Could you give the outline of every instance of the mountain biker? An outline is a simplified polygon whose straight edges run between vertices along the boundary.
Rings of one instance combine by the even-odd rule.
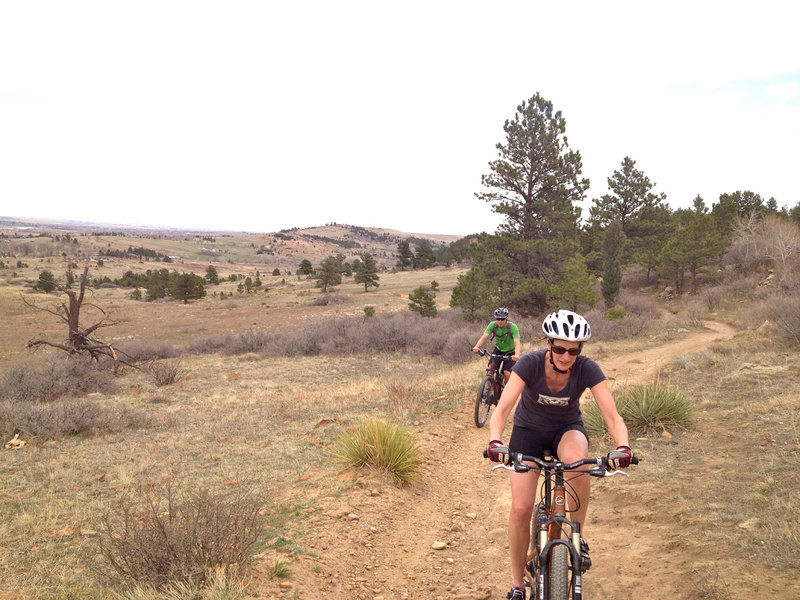
[[[591,337],[590,326],[581,315],[564,309],[545,316],[542,325],[547,348],[527,353],[517,362],[490,421],[488,455],[493,461],[499,462],[507,457],[492,450],[503,445],[501,441],[507,418],[517,398],[522,394],[513,418],[513,428],[508,447],[509,451],[544,458],[544,448],[552,449],[561,462],[573,462],[588,457],[588,435],[584,427],[580,410],[580,397],[586,389],[590,390],[618,450],[628,457],[612,461],[612,468],[627,468],[633,455],[630,448],[627,428],[619,414],[604,374],[594,361],[580,354],[584,343]],[[510,472],[512,502],[508,522],[508,531],[512,576],[512,588],[507,597],[514,600],[525,600],[523,575],[530,538],[530,524],[539,476],[538,469],[523,473]],[[590,478],[579,472],[565,475],[577,495],[577,507],[573,496],[568,501],[571,518],[585,525],[589,498]],[[587,569],[591,565],[585,541],[581,538],[582,569]]]
[[[471,351],[477,353],[488,338],[493,339],[496,343],[492,354],[499,354],[508,358],[491,358],[490,365],[503,373],[504,383],[508,382],[513,367],[520,355],[520,336],[518,326],[514,323],[508,321],[509,311],[507,307],[499,307],[494,312],[494,321],[489,323],[481,337]]]

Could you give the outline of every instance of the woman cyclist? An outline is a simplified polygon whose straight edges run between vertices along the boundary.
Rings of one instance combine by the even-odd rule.
[[[584,427],[580,410],[580,398],[587,387],[592,394],[618,450],[627,454],[627,458],[614,461],[613,467],[627,468],[633,455],[630,448],[627,428],[618,412],[604,374],[594,361],[581,355],[583,343],[591,337],[590,326],[583,317],[571,311],[560,310],[545,317],[541,326],[546,339],[546,348],[523,355],[517,362],[490,421],[488,455],[494,461],[504,460],[503,455],[492,450],[503,445],[502,440],[505,424],[517,398],[522,395],[514,415],[512,434],[508,445],[509,451],[544,458],[544,449],[551,448],[562,462],[573,462],[588,457],[588,435]],[[523,575],[530,538],[530,524],[538,480],[538,469],[525,473],[510,473],[512,502],[508,522],[508,531],[512,576],[512,588],[506,598],[513,600],[525,600]],[[584,525],[589,499],[590,478],[574,472],[566,476],[578,497],[577,507],[569,500],[570,517]],[[586,543],[581,539],[582,569],[587,569],[591,564]]]

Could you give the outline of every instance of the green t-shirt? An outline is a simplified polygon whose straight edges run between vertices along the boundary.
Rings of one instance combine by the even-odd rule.
[[[497,350],[504,353],[514,351],[515,349],[514,339],[519,339],[520,335],[519,330],[516,324],[507,321],[506,327],[499,327],[495,330],[496,321],[491,321],[485,330],[485,333],[491,336],[494,331],[495,337],[494,339]]]

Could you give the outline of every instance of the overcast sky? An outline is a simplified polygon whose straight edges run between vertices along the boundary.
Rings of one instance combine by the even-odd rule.
[[[499,221],[489,205],[474,197],[504,135],[502,127],[522,101],[539,92],[564,114],[570,146],[580,152],[591,185],[585,205],[608,191],[607,179],[629,155],[675,208],[688,206],[699,193],[710,207],[722,193],[748,189],[792,208],[800,201],[796,174],[800,144],[800,58],[794,2],[694,2],[374,1],[34,1],[0,0],[0,216],[62,218],[113,223],[267,232],[334,222],[420,233],[466,234],[494,230]]]

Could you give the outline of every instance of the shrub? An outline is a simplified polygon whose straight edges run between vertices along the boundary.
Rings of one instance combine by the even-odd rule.
[[[22,432],[24,436],[35,436],[50,439],[68,435],[78,435],[100,431],[119,431],[129,428],[147,427],[152,424],[154,418],[145,413],[127,408],[121,405],[106,406],[90,398],[67,398],[45,403],[40,403],[5,401],[0,402],[0,433],[6,439],[16,431]]]
[[[760,327],[775,344],[789,348],[800,348],[800,293],[793,294],[774,294],[750,305],[748,312],[748,324],[752,327]]]
[[[169,582],[199,582],[213,566],[233,567],[245,564],[254,553],[267,519],[258,495],[239,485],[214,490],[200,489],[177,493],[170,481],[161,490],[149,488],[136,498],[124,495],[102,518],[103,531],[99,538],[100,550],[115,573],[133,582],[154,585],[163,585]]]
[[[592,340],[610,341],[643,335],[655,330],[662,331],[665,325],[660,320],[652,318],[649,314],[639,315],[627,314],[623,320],[610,320],[605,317],[604,313],[597,309],[593,309],[583,314],[592,327]]]
[[[151,361],[157,359],[175,358],[179,352],[175,347],[170,344],[163,342],[133,341],[131,342],[126,342],[118,346],[114,346],[116,353],[128,362],[137,363]]]
[[[460,352],[461,347],[472,348],[470,339],[478,337],[474,325],[452,316],[432,320],[412,312],[375,314],[366,328],[363,317],[354,316],[323,319],[308,325],[277,333],[271,333],[255,330],[237,334],[217,334],[196,339],[186,346],[186,350],[191,353],[209,353],[218,352],[226,354],[258,353],[268,356],[284,356],[317,355],[321,353],[340,354],[359,352],[387,352],[402,351],[428,356],[443,356],[454,361],[462,362],[473,358],[473,354]],[[532,329],[521,326],[521,331],[527,331]]]
[[[349,303],[353,301],[349,297],[344,295],[338,294],[323,294],[312,301],[312,306],[324,306]]]
[[[661,431],[676,427],[688,428],[693,424],[696,408],[679,390],[656,383],[646,385],[636,385],[623,387],[616,395],[615,401],[619,412],[631,433],[644,434],[655,431]],[[582,409],[586,428],[590,435],[604,435],[606,431],[605,424],[596,403],[591,402]]]
[[[345,430],[341,432],[335,447],[335,454],[340,461],[351,467],[371,466],[386,470],[399,486],[407,483],[417,475],[421,465],[421,453],[420,449],[408,432],[402,426],[379,420],[372,420],[364,422],[352,431]]]
[[[627,314],[626,310],[621,306],[617,305],[607,309],[604,314],[605,318],[611,321],[618,321],[624,319]]]
[[[363,307],[363,309],[365,317],[373,317],[376,313],[375,307],[371,305],[367,305]]]
[[[0,397],[12,401],[51,401],[65,395],[85,395],[91,393],[108,393],[116,390],[116,383],[111,372],[86,357],[60,354],[46,356],[37,360],[29,358],[15,362],[0,376]]]
[[[149,365],[148,370],[155,383],[159,387],[171,385],[177,382],[182,378],[184,371],[180,365],[180,360],[173,362],[154,362]]]

